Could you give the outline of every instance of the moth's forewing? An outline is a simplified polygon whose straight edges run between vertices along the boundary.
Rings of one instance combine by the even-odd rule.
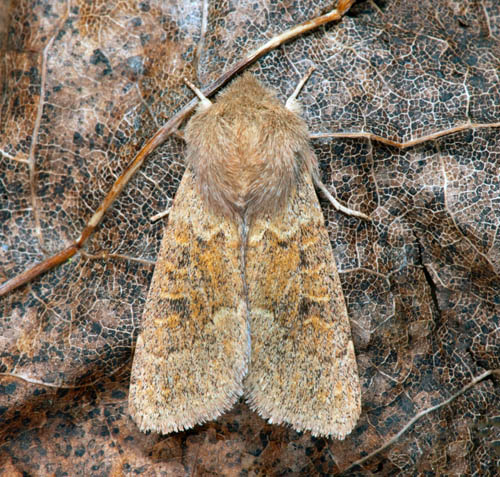
[[[258,218],[250,229],[246,260],[246,273],[248,288],[252,345],[249,372],[245,380],[246,397],[252,407],[272,423],[287,423],[297,430],[310,430],[313,435],[324,435],[342,439],[351,432],[359,416],[361,408],[360,388],[357,367],[345,302],[322,212],[309,173],[305,171],[286,207],[279,213]]]
[[[249,354],[249,342],[246,305],[240,268],[240,242],[238,228],[234,223],[208,210],[197,193],[191,172],[186,170],[170,211],[144,312],[142,331],[138,339],[132,369],[129,402],[130,413],[141,429],[164,433],[186,429],[204,421],[214,419],[230,408],[242,393],[242,381],[247,369]]]

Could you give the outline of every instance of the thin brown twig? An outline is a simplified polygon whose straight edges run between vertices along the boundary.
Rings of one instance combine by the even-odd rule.
[[[134,159],[115,182],[106,196],[83,230],[79,238],[70,246],[9,280],[0,286],[0,297],[27,283],[43,273],[63,263],[78,252],[99,224],[107,210],[108,210],[135,173],[142,165],[147,156],[169,136],[184,120],[194,109],[198,101],[196,97],[189,101],[180,111],[163,125],[138,153]],[[326,14],[300,24],[274,37],[244,59],[238,62],[202,92],[206,97],[210,96],[218,90],[236,74],[270,51],[292,39],[327,23],[340,19],[349,9],[355,0],[339,0],[337,7]]]

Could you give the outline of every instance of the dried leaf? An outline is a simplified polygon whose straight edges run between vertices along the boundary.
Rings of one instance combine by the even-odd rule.
[[[148,219],[170,205],[184,168],[182,141],[174,135],[155,150],[118,199],[84,249],[68,262],[1,299],[0,400],[0,475],[127,475],[141,472],[145,475],[334,475],[384,445],[421,411],[445,401],[487,370],[499,369],[500,265],[500,146],[500,8],[495,0],[479,2],[446,0],[358,2],[341,22],[326,25],[267,54],[250,68],[261,80],[279,90],[284,100],[310,65],[318,68],[300,96],[326,184],[345,204],[375,217],[373,225],[338,213],[322,200],[350,315],[362,385],[363,412],[357,427],[345,441],[323,440],[266,423],[242,403],[219,420],[183,433],[166,436],[141,434],[127,413],[127,396],[131,356],[163,226]],[[183,77],[207,86],[240,59],[277,34],[324,11],[329,2],[183,2],[148,0],[138,2],[38,1],[8,2],[0,14],[1,81],[0,160],[0,283],[68,246],[77,238],[121,172],[156,130],[192,98]],[[495,475],[499,465],[498,380],[491,373],[451,402],[416,421],[396,442],[345,475]],[[403,149],[370,139],[370,135],[413,146]]]

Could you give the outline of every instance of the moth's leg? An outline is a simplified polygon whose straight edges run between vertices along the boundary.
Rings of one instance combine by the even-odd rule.
[[[372,219],[362,212],[356,211],[344,206],[336,200],[317,176],[313,174],[314,185],[322,191],[324,195],[336,209],[348,215],[364,219],[364,220],[371,221]],[[304,85],[315,69],[315,67],[311,67],[299,82],[293,93],[286,102],[286,108],[293,112],[298,113],[300,112],[300,106],[297,101],[297,97]]]
[[[324,196],[328,199],[335,209],[347,215],[352,216],[363,219],[368,221],[372,221],[371,217],[363,213],[349,208],[343,205],[335,199],[325,186],[320,179],[313,175],[314,185],[319,189],[320,189]]]
[[[163,211],[156,214],[150,217],[150,220],[152,223],[157,221],[163,218],[168,215],[169,215],[171,207],[169,207]]]

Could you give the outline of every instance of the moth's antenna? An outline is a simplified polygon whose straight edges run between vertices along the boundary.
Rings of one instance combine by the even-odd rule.
[[[316,68],[313,66],[311,66],[304,76],[299,82],[296,88],[292,94],[287,100],[285,105],[287,109],[291,110],[295,110],[295,105],[296,99],[302,88]]]
[[[197,95],[200,100],[200,102],[204,109],[205,109],[209,108],[212,104],[212,103],[195,85],[188,80],[188,79],[184,78],[184,81],[189,88]]]

